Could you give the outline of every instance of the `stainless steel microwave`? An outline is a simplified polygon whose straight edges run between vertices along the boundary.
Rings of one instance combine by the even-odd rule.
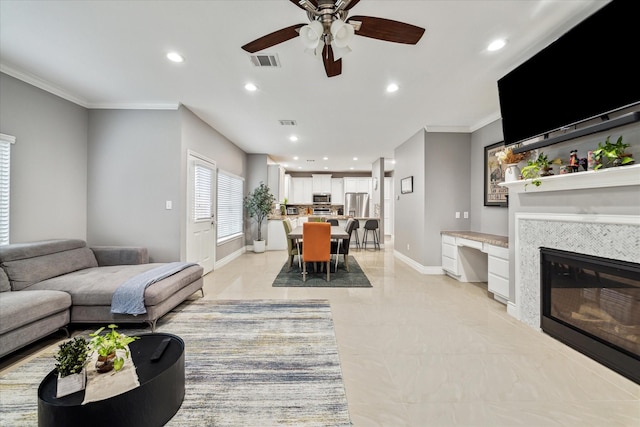
[[[320,203],[321,204],[330,204],[331,202],[331,194],[325,193],[317,193],[313,194],[313,203],[316,204]]]

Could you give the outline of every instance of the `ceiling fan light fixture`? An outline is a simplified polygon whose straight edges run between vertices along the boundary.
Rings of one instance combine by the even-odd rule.
[[[339,19],[335,19],[331,24],[330,31],[333,39],[332,44],[335,47],[343,48],[348,47],[348,45],[354,37],[355,31],[353,26]]]
[[[348,46],[341,47],[337,46],[336,42],[332,41],[331,45],[333,50],[333,53],[334,61],[338,61],[352,51]]]
[[[322,24],[318,21],[314,21],[300,28],[299,32],[301,40],[304,46],[308,49],[315,49],[319,44],[323,34],[323,28]]]

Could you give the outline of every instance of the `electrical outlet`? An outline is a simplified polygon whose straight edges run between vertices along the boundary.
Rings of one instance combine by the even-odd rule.
[[[410,244],[407,244],[407,250],[410,250]]]
[[[165,209],[167,210],[171,210],[172,208],[172,202],[171,200],[167,200],[165,204]]]
[[[464,212],[463,215],[464,218],[467,219],[469,218],[469,212]]]
[[[460,219],[460,212],[455,212],[455,217],[456,219]]]

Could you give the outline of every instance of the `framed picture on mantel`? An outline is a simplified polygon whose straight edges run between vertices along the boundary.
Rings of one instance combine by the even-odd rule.
[[[505,146],[503,141],[485,147],[484,154],[484,206],[495,206],[506,207],[508,198],[508,189],[497,184],[504,182],[504,171],[496,155],[500,151],[504,150]]]

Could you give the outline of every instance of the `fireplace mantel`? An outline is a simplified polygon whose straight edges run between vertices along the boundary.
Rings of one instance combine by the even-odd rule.
[[[595,171],[589,171],[544,177],[539,178],[541,185],[537,186],[533,185],[531,179],[500,183],[499,185],[508,188],[511,195],[519,193],[533,193],[568,190],[598,188],[628,186],[640,186],[640,164],[634,165],[603,169]]]

